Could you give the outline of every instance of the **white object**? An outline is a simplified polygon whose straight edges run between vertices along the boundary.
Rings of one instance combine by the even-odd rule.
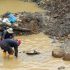
[[[13,29],[12,28],[8,28],[10,29],[7,29],[8,34],[9,33],[13,33]]]
[[[11,22],[7,19],[9,18],[3,18],[3,21],[1,22],[6,23],[6,22],[10,23]]]
[[[3,18],[2,22],[8,24],[6,25],[11,25],[10,20],[9,22],[8,18]]]

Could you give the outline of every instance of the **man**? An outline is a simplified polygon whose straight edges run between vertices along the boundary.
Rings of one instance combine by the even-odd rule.
[[[14,37],[14,33],[12,28],[7,28],[9,29],[4,29],[1,35],[1,40],[8,39],[13,39]]]
[[[20,42],[22,41],[18,40],[7,39],[3,40],[0,42],[0,46],[3,51],[3,52],[5,55],[7,51],[9,55],[9,57],[13,55],[14,53],[16,58],[17,56],[18,58],[18,46],[22,43]],[[12,49],[13,47],[14,49],[15,50]]]

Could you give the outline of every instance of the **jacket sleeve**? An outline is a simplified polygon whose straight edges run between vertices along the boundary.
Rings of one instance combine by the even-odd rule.
[[[6,34],[6,30],[2,32],[1,36],[1,40],[4,40],[4,38]]]

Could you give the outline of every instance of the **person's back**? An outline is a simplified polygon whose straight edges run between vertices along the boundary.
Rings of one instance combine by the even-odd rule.
[[[3,40],[3,42],[6,42],[10,47],[14,47],[18,46],[17,40],[8,39],[4,39],[6,40]]]

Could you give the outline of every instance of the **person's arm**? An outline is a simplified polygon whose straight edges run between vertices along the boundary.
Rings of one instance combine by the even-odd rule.
[[[3,31],[1,34],[1,40],[3,40]]]
[[[12,37],[13,41],[14,40],[15,34],[13,32]]]
[[[15,52],[15,56],[18,57],[18,46],[14,47]]]
[[[1,40],[4,40],[6,34],[6,30],[4,31],[3,32],[1,36]]]

